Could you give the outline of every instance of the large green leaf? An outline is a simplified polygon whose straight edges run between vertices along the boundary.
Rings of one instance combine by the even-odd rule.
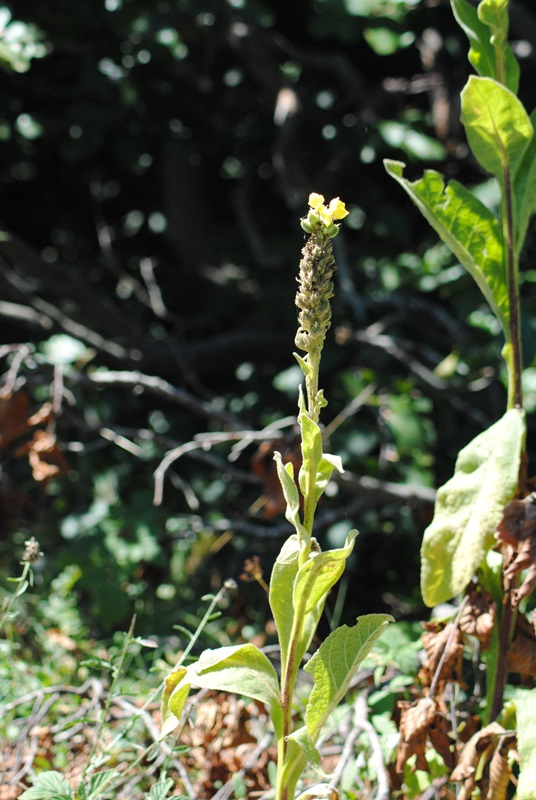
[[[526,150],[520,166],[516,174],[514,185],[516,237],[516,250],[518,254],[523,245],[530,219],[536,210],[536,136],[533,132],[532,138]],[[536,129],[536,108],[531,114],[530,119],[533,131]]]
[[[388,614],[372,614],[358,618],[355,627],[341,626],[329,635],[306,665],[305,670],[313,677],[314,685],[305,711],[305,728],[300,728],[290,737],[300,746],[310,762],[315,766],[319,766],[319,759],[314,744],[328,716],[346,694],[351,682],[359,667],[384,629],[394,619]]]
[[[514,497],[518,484],[520,463],[525,435],[525,418],[523,410],[511,409],[500,420],[478,436],[459,453],[453,477],[438,491],[433,521],[425,532],[421,552],[421,585],[424,602],[430,607],[448,600],[464,590],[481,564],[489,547],[493,544],[495,531],[503,515],[505,506]]]
[[[386,159],[384,164],[387,171],[404,189],[431,225],[474,279],[501,323],[506,338],[509,339],[509,304],[507,283],[504,272],[502,238],[496,218],[483,203],[457,181],[450,181],[445,188],[443,176],[432,170],[425,171],[423,177],[412,182],[403,177],[405,163]]]
[[[301,608],[306,614],[314,609],[318,604],[324,600],[330,590],[339,579],[344,571],[346,561],[353,549],[357,531],[353,530],[348,535],[344,547],[323,552],[316,553],[312,552],[308,560],[300,568],[297,574],[294,585],[293,604],[295,609]]]
[[[519,66],[517,61],[506,41],[508,28],[507,1],[503,0],[484,0],[478,10],[465,0],[450,0],[455,18],[468,37],[470,48],[468,56],[470,62],[481,76],[493,78],[503,83],[516,94],[519,81]]]
[[[498,82],[490,78],[471,76],[461,93],[461,120],[465,127],[467,139],[473,153],[483,168],[496,177],[504,186],[504,177],[507,171],[513,179],[533,134],[532,124],[523,105],[514,93]]]
[[[516,700],[517,731],[518,747],[520,759],[520,771],[517,792],[517,800],[534,800],[536,796],[536,688],[524,693],[520,701]]]
[[[167,723],[165,733],[171,730],[171,715],[175,716],[177,725],[191,685],[203,688],[237,693],[260,701],[270,706],[272,719],[277,735],[281,735],[282,725],[282,714],[278,679],[274,668],[267,658],[256,646],[247,644],[203,651],[198,661],[168,676],[163,699],[163,718]]]

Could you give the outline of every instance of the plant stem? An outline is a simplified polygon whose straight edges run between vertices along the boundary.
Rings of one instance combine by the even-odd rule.
[[[522,355],[518,269],[518,261],[514,243],[513,206],[511,177],[508,165],[503,169],[504,197],[504,225],[506,248],[508,293],[509,297],[510,317],[510,330],[512,351],[511,370],[509,377],[508,408],[522,408]]]

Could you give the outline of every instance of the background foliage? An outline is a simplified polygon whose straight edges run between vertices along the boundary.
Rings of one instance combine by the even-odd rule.
[[[20,0],[2,8],[3,39],[11,66],[2,72],[0,191],[2,195],[0,305],[4,382],[0,415],[2,458],[0,568],[13,575],[24,541],[35,534],[44,552],[32,593],[45,598],[56,585],[55,600],[39,608],[43,624],[101,637],[126,628],[136,611],[138,633],[168,635],[174,622],[194,619],[202,592],[242,573],[244,559],[258,554],[267,572],[289,528],[277,511],[270,435],[247,438],[232,431],[257,431],[294,413],[299,370],[293,363],[295,277],[303,237],[298,222],[310,190],[344,198],[351,213],[336,243],[338,267],[333,333],[326,346],[322,381],[330,404],[323,419],[340,418],[331,435],[330,451],[342,455],[347,473],[320,510],[322,533],[337,547],[354,525],[361,531],[347,585],[346,615],[385,610],[404,620],[419,616],[418,547],[431,513],[432,488],[447,480],[459,448],[503,412],[504,386],[494,320],[465,273],[384,173],[382,158],[402,158],[418,175],[427,165],[477,186],[487,204],[496,202],[493,189],[469,154],[459,120],[458,94],[467,77],[466,44],[446,0],[298,0],[294,2],[165,0],[54,3]],[[529,0],[511,3],[511,36],[523,69],[520,97],[529,109],[536,105],[536,16]],[[535,272],[528,249],[523,275],[527,411],[536,406]],[[257,585],[240,582],[231,609],[244,638],[264,628],[266,605]],[[167,451],[186,445],[164,476],[162,504],[153,505],[154,473]],[[195,436],[225,432],[228,440],[201,448]],[[292,427],[286,424],[284,445],[292,455]],[[336,596],[330,614],[340,614]]]

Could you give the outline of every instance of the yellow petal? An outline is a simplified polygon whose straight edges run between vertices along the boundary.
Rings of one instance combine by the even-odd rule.
[[[309,199],[308,203],[311,208],[316,209],[324,203],[324,196],[320,194],[314,193],[309,194]]]
[[[346,210],[345,203],[341,201],[339,197],[332,199],[329,205],[329,212],[333,219],[340,220],[347,216],[350,213]]]

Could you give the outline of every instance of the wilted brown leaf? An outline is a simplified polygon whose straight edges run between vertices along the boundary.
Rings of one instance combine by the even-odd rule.
[[[500,735],[505,734],[505,729],[497,723],[493,722],[472,736],[463,749],[461,753],[456,767],[451,774],[451,781],[463,781],[472,780],[475,774],[477,766],[482,755]]]
[[[0,397],[0,448],[7,449],[12,442],[27,432],[29,428],[28,415],[29,398],[25,392],[20,391],[12,395],[4,396]]]
[[[467,596],[466,603],[459,621],[460,630],[467,635],[476,637],[480,643],[481,649],[486,650],[490,647],[495,614],[495,606],[490,595],[476,588],[471,590]]]
[[[401,709],[401,715],[399,727],[400,737],[397,754],[396,772],[402,772],[407,761],[412,755],[416,755],[415,769],[430,771],[425,756],[425,750],[429,729],[435,718],[438,708],[435,700],[425,696],[414,702],[400,701],[397,706]]]
[[[27,454],[32,469],[32,473],[35,480],[41,482],[46,482],[52,478],[68,473],[69,466],[57,442],[56,436],[53,432],[40,430],[36,430],[32,439],[17,450],[16,455],[21,456]]]
[[[513,592],[512,599],[514,605],[518,605],[523,599],[531,594],[536,585],[536,493],[532,492],[524,498],[511,501],[507,506],[502,520],[498,529],[498,539],[503,545],[505,559],[504,576],[506,580],[512,582],[517,574],[523,570],[528,569],[522,585]]]
[[[516,743],[514,731],[501,738],[492,756],[489,768],[489,778],[488,789],[486,794],[484,800],[506,800],[509,785],[511,778],[511,771],[507,756],[508,752]]]
[[[426,655],[426,660],[423,666],[428,671],[430,679],[434,679],[437,670],[444,655],[439,674],[435,681],[449,681],[462,682],[462,666],[463,648],[461,632],[455,624],[451,622],[445,624],[435,621],[424,623],[424,627],[427,632],[422,635],[422,642]]]
[[[524,615],[519,614],[517,620],[513,640],[508,652],[508,667],[511,672],[519,673],[524,680],[536,677],[536,638],[534,622],[529,622]]]

